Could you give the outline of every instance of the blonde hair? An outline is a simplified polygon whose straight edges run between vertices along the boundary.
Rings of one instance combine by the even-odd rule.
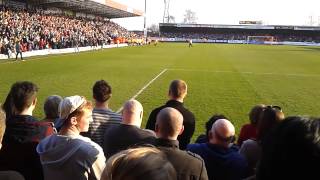
[[[155,148],[149,147],[142,147],[138,148],[134,148],[122,151],[114,155],[107,161],[106,166],[101,176],[101,180],[138,180],[142,179],[157,180],[174,180],[177,178],[175,170],[170,162],[166,158],[164,154],[159,150]]]
[[[0,107],[0,144],[1,144],[3,137],[3,136],[5,132],[6,124],[6,120],[5,122],[6,117],[4,112]]]

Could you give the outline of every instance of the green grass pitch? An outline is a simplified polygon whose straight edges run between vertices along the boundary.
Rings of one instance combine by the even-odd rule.
[[[24,62],[14,62],[4,61],[0,62],[0,102],[4,102],[6,96],[12,84],[17,81],[27,80],[36,83],[40,88],[38,98],[38,105],[34,115],[40,119],[43,118],[42,106],[45,99],[48,95],[57,94],[63,96],[68,96],[77,94],[85,96],[92,100],[91,87],[96,80],[104,79],[110,83],[113,89],[113,95],[109,104],[113,110],[118,110],[124,102],[133,96],[150,81],[155,80],[136,98],[144,105],[144,117],[143,128],[152,109],[163,104],[167,99],[167,92],[170,81],[174,79],[184,79],[188,85],[188,94],[184,104],[196,115],[196,131],[194,138],[203,131],[205,122],[215,113],[225,114],[235,125],[238,134],[242,124],[248,122],[248,113],[252,106],[259,103],[278,105],[282,107],[286,115],[307,115],[318,116],[320,112],[320,47],[286,46],[240,45],[212,44],[194,44],[194,48],[188,48],[186,43],[160,43],[157,47],[153,46],[133,47],[110,49],[72,54],[30,58]],[[154,79],[162,71],[161,75]]]

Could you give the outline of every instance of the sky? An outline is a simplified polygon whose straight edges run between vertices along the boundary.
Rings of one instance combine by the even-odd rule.
[[[267,25],[320,25],[320,0],[170,0],[170,15],[174,16],[177,24],[183,22],[184,15],[186,10],[189,9],[195,12],[198,19],[197,24],[239,24],[239,21],[261,21]],[[164,0],[147,0],[147,26],[148,26],[162,22],[164,9]],[[129,30],[143,30],[144,18],[142,17],[135,17],[133,18],[129,18],[115,19],[113,20]],[[113,0],[115,1],[136,9],[144,11],[144,0]]]

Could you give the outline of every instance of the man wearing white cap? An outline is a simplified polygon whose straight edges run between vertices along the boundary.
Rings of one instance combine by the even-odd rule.
[[[86,132],[89,128],[89,122],[92,121],[92,104],[83,97],[79,96],[73,96],[63,99],[59,106],[60,117],[62,124],[61,129],[57,135],[53,135],[41,141],[37,148],[37,152],[39,153],[44,173],[44,180],[67,180],[72,179],[93,180],[100,179],[100,177],[105,165],[105,159],[102,148],[88,138],[81,136],[79,132]]]

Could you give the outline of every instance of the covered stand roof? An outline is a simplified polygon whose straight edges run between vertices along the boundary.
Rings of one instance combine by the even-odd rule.
[[[46,7],[54,7],[79,12],[97,15],[109,18],[109,19],[114,18],[120,18],[129,17],[142,16],[144,12],[130,8],[129,7],[113,1],[111,0],[103,0],[102,2],[98,2],[90,0],[31,0],[28,2]]]

